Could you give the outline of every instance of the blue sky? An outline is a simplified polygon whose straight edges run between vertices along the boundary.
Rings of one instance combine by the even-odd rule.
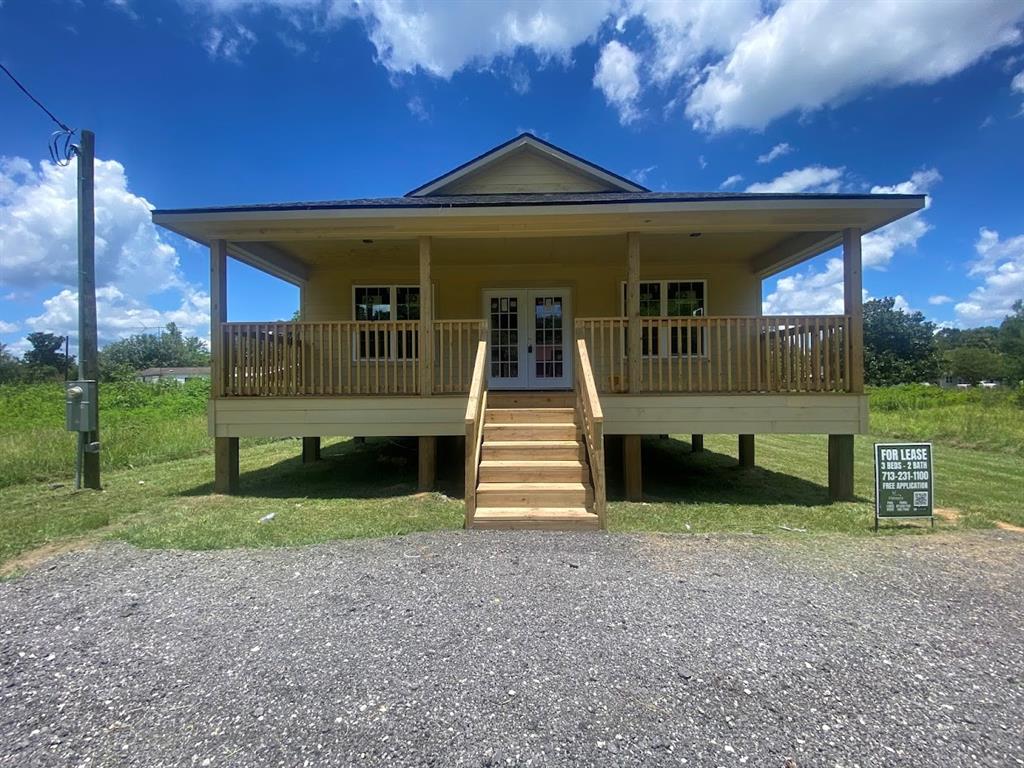
[[[207,253],[148,224],[147,208],[398,195],[525,129],[657,190],[907,191],[930,194],[929,209],[865,242],[865,288],[870,296],[892,295],[939,323],[964,326],[998,322],[1013,299],[1024,295],[1024,210],[1019,186],[1024,174],[1024,0],[993,2],[692,2],[681,4],[645,0],[441,2],[431,4],[404,0],[4,0],[0,6],[0,59],[64,121],[97,131],[100,335],[106,341],[171,321],[207,336]],[[10,82],[0,79],[0,340],[19,350],[31,329],[74,333],[74,174],[44,162],[51,123]],[[832,311],[840,297],[841,264],[828,254],[764,284],[765,311]],[[273,319],[289,316],[297,303],[296,290],[235,264],[229,276],[231,319]]]

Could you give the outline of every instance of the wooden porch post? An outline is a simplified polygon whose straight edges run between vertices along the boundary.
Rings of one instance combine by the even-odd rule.
[[[628,390],[632,393],[640,392],[641,366],[642,360],[640,316],[640,291],[639,287],[640,275],[640,236],[638,232],[628,232],[627,237],[627,286],[626,309],[628,328]]]
[[[863,312],[861,230],[856,227],[843,230],[844,292],[844,302],[845,314],[850,317],[849,340],[851,351],[851,368],[849,375],[851,393],[860,393],[864,392],[863,341]]]
[[[420,299],[419,344],[419,360],[420,394],[424,396],[432,395],[434,373],[433,328],[432,284],[431,275],[431,237],[421,236],[418,241],[419,245],[419,277]]]
[[[302,437],[302,464],[313,463],[320,460],[321,456],[321,439],[318,435],[313,437]]]
[[[210,291],[211,307],[210,318],[211,326],[210,341],[211,363],[211,397],[221,397],[224,393],[223,344],[223,335],[222,324],[226,322],[227,312],[226,275],[227,243],[221,238],[210,241]]]
[[[642,460],[641,456],[642,440],[642,435],[623,435],[623,470],[626,499],[630,501],[642,501]]]
[[[752,434],[742,434],[738,436],[738,454],[739,466],[746,469],[753,468],[755,464],[755,436]]]
[[[829,434],[828,439],[828,472],[829,498],[832,502],[836,501],[853,500],[854,496],[854,436],[849,434]]]
[[[434,490],[436,482],[437,436],[419,436],[418,441],[418,490],[422,492]]]
[[[704,450],[704,434],[691,434],[691,453],[702,453]]]
[[[227,310],[226,276],[227,260],[227,242],[221,238],[210,241],[210,286],[211,308],[210,316],[211,326],[210,342],[211,358],[211,398],[220,398],[224,394],[223,333],[222,325],[226,322]],[[239,439],[235,437],[215,437],[215,468],[214,489],[215,493],[232,494],[237,493],[239,482]]]
[[[236,494],[239,486],[239,437],[215,437],[215,469],[214,492],[222,494]]]

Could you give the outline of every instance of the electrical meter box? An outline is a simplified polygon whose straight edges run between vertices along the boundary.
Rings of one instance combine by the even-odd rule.
[[[98,421],[97,416],[98,407],[97,394],[97,382],[88,380],[66,382],[66,427],[68,431],[79,432],[90,432],[96,430]]]

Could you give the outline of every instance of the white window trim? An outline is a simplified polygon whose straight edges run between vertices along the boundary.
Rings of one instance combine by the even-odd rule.
[[[401,288],[411,288],[420,289],[419,284],[391,284],[380,282],[371,282],[351,285],[351,297],[352,321],[370,324],[386,322],[397,322],[397,290]],[[390,316],[388,320],[365,320],[361,321],[356,319],[356,290],[369,288],[387,288],[390,292]],[[389,361],[407,362],[418,361],[419,339],[415,343],[416,354],[409,357],[396,357],[398,346],[396,337],[389,341],[389,355],[381,357],[366,356],[360,355],[359,336],[359,331],[353,331],[351,348],[353,362]],[[400,322],[419,323],[419,319]],[[393,331],[391,335],[396,335],[399,331]]]
[[[702,315],[693,315],[697,317],[707,317],[709,300],[708,279],[671,277],[673,278],[655,278],[638,280],[639,284],[661,283],[659,318],[684,317],[686,316],[667,316],[667,284],[672,282],[701,283],[703,287],[704,306]],[[656,358],[674,359],[681,358],[708,359],[708,353],[709,339],[704,339],[702,354],[679,353],[675,354],[670,354],[670,344],[668,335],[659,334],[658,344],[659,348]],[[628,318],[628,314],[626,306],[627,297],[626,293],[628,281],[621,281],[620,300],[620,305],[622,309],[622,316]],[[642,354],[643,359],[651,358],[651,354]],[[621,349],[625,350],[626,346],[624,342]]]

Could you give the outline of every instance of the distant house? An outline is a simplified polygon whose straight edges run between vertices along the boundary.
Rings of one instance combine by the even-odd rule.
[[[210,378],[210,367],[160,367],[148,368],[137,373],[136,380],[148,383],[166,380],[174,380],[180,383],[197,378]]]
[[[211,434],[215,439],[215,490],[232,493],[238,488],[238,440],[250,436],[305,436],[303,456],[315,461],[321,435],[418,436],[420,487],[434,485],[437,439],[465,440],[466,527],[605,527],[605,440],[618,442],[628,499],[642,497],[640,436],[688,432],[697,451],[705,433],[736,434],[741,465],[754,464],[754,434],[827,434],[830,496],[853,497],[853,435],[867,432],[867,399],[864,394],[861,257],[862,236],[924,208],[923,195],[655,192],[532,135],[523,134],[398,197],[153,211],[154,222],[211,249]],[[840,314],[763,316],[762,281],[837,247],[843,248],[844,304]],[[227,322],[226,264],[229,256],[300,287],[299,321]]]

